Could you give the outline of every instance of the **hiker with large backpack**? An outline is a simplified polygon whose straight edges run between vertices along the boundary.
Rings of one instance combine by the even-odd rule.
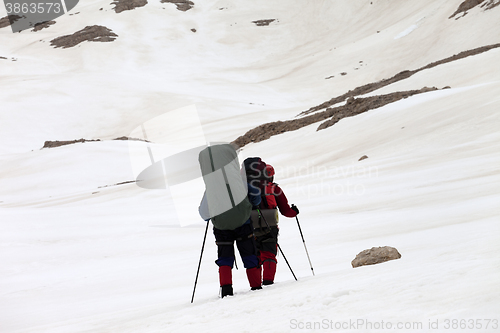
[[[261,197],[261,202],[259,206],[253,208],[251,217],[260,261],[262,268],[262,273],[263,285],[269,285],[273,284],[277,265],[278,235],[279,231],[278,224],[278,210],[283,215],[290,218],[296,217],[299,213],[298,209],[295,205],[289,206],[288,201],[282,189],[274,181],[274,168],[264,162],[258,157],[250,157],[244,161],[243,166],[249,183],[254,187],[258,187]]]
[[[218,258],[215,263],[219,266],[219,278],[222,298],[233,294],[232,281],[232,269],[235,261],[234,244],[235,242],[244,265],[251,290],[262,289],[261,268],[258,256],[250,217],[253,206],[258,207],[261,201],[259,189],[247,183],[240,173],[240,168],[236,151],[229,143],[220,145],[210,146],[199,153],[199,161],[206,188],[199,210],[201,217],[206,221],[211,220],[214,226],[213,230],[217,246]]]

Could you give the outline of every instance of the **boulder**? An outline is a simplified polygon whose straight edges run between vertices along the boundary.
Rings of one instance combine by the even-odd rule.
[[[383,247],[374,247],[370,249],[365,250],[359,253],[356,257],[351,263],[354,268],[362,266],[369,265],[377,264],[388,261],[401,258],[401,255],[396,248],[385,246]]]

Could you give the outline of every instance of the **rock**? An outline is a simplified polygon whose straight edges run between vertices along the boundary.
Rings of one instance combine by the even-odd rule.
[[[175,4],[178,10],[181,11],[187,11],[191,9],[195,5],[192,1],[186,0],[162,0],[159,2],[164,3],[171,3]]]
[[[17,21],[22,18],[21,16],[17,15],[10,15],[0,19],[0,28],[8,27],[9,26],[13,23]]]
[[[354,268],[366,265],[371,265],[380,263],[401,258],[401,254],[393,247],[386,246],[384,247],[374,247],[370,249],[360,252],[356,257],[351,263]]]
[[[36,32],[41,30],[45,28],[47,28],[56,23],[55,21],[47,21],[39,23],[38,23],[34,25],[34,30],[33,28],[32,32]]]
[[[262,20],[252,21],[252,23],[256,24],[258,26],[267,26],[274,21],[276,20],[274,19],[264,19],[266,20]]]
[[[450,19],[454,17],[459,14],[463,13],[462,17],[466,15],[470,9],[471,9],[477,6],[485,1],[486,0],[466,0],[462,2],[458,8],[449,18]],[[494,3],[491,1],[490,2],[489,0],[490,6]]]
[[[77,140],[67,141],[45,141],[44,145],[42,148],[42,149],[47,148],[54,148],[62,146],[67,145],[78,143],[92,142],[101,141],[100,139],[94,140],[89,140],[81,138],[82,139]]]
[[[358,161],[361,161],[368,158],[368,156],[367,155],[363,155]]]
[[[95,26],[88,26],[81,30],[74,33],[75,34],[59,37],[51,40],[51,46],[65,48],[73,47],[85,41],[100,42],[110,42],[115,40],[118,36],[109,29],[103,26],[93,25]]]
[[[147,0],[114,0],[111,4],[116,6],[112,9],[114,9],[116,13],[120,13],[124,11],[130,10],[147,5]]]

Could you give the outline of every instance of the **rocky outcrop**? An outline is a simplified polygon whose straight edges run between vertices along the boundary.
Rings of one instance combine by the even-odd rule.
[[[397,92],[389,94],[363,98],[356,98],[354,97],[369,93],[396,82],[406,79],[419,72],[428,69],[450,62],[479,54],[500,47],[500,43],[485,46],[461,52],[450,57],[434,62],[415,70],[406,70],[399,73],[390,78],[358,87],[342,95],[325,102],[299,114],[302,118],[284,121],[278,121],[264,124],[250,130],[232,142],[235,146],[242,147],[251,142],[260,142],[278,134],[299,129],[305,126],[321,121],[326,121],[318,127],[318,130],[324,129],[333,125],[341,119],[374,109],[412,95],[438,89],[425,87],[419,90]],[[345,101],[347,99],[346,105],[333,108],[329,107]],[[448,86],[442,89],[450,89]]]
[[[102,140],[98,139],[84,139],[82,138],[77,140],[63,141],[45,141],[44,146],[41,148],[53,148],[77,143],[94,142],[99,142]],[[113,139],[114,140],[124,141],[128,140],[133,141],[138,141],[149,142],[149,141],[141,139],[126,137],[127,136],[123,136]]]
[[[328,108],[324,111],[297,119],[285,121],[278,121],[264,124],[250,130],[243,135],[236,139],[233,143],[240,148],[252,142],[259,142],[268,139],[272,136],[286,132],[293,131],[317,122],[324,121],[316,130],[321,130],[329,127],[333,125],[343,118],[353,116],[385,105],[413,95],[438,89],[434,87],[430,88],[425,87],[419,90],[397,92],[389,94],[363,98],[355,98],[351,97],[345,105],[333,108]]]
[[[147,0],[116,0],[111,3],[111,4],[116,6],[113,9],[116,13],[120,13],[124,11],[131,10],[135,9],[136,8],[145,6],[148,3]]]
[[[481,8],[484,8],[485,10],[489,10],[494,8],[500,5],[500,1],[498,0],[465,0],[460,4],[458,8],[449,18],[449,19],[453,18],[458,15],[463,13],[463,15],[456,18],[457,19],[464,16],[468,13],[468,11],[477,6],[481,4]]]
[[[340,120],[344,118],[354,116],[370,110],[376,109],[388,104],[404,99],[417,94],[438,90],[436,87],[429,88],[425,87],[419,90],[396,92],[388,94],[369,97],[361,98],[349,98],[344,106],[326,110],[334,111],[333,116],[328,120],[322,123],[318,128],[318,130],[322,130],[334,125]]]
[[[44,146],[41,148],[53,148],[62,146],[67,145],[78,143],[91,142],[102,141],[98,139],[96,140],[91,140],[83,139],[83,138],[78,140],[64,141],[45,141]]]
[[[402,71],[390,78],[360,86],[340,96],[333,98],[328,101],[302,112],[300,115],[306,115],[315,112],[344,101],[350,97],[353,97],[369,93],[396,82],[404,80],[421,71],[428,69],[447,63],[475,55],[500,47],[500,43],[477,48],[461,52],[452,56],[429,64],[415,70],[408,70]]]
[[[370,249],[360,252],[351,263],[352,267],[354,268],[367,265],[372,265],[382,263],[384,262],[401,258],[401,254],[393,247],[386,246],[384,247],[374,247]]]
[[[486,0],[465,0],[465,1],[461,3],[455,13],[453,14],[449,17],[450,19],[461,13],[467,14],[467,11],[477,6]]]
[[[171,3],[175,4],[178,10],[182,11],[186,11],[191,9],[195,5],[192,1],[186,0],[161,0],[161,3]]]
[[[276,20],[274,19],[264,19],[266,20],[262,20],[252,21],[252,23],[256,24],[258,26],[267,26],[274,21]]]
[[[31,31],[35,32],[39,31],[45,28],[47,28],[56,23],[55,21],[45,21],[47,22],[43,22],[35,24],[34,29]]]
[[[17,21],[23,17],[16,15],[10,15],[0,19],[0,28],[8,27],[9,26],[13,23]]]
[[[57,47],[66,48],[73,47],[85,41],[98,42],[110,42],[115,40],[118,36],[109,29],[103,26],[93,25],[95,26],[88,26],[81,30],[76,32],[72,35],[68,35],[56,38],[51,41],[51,46]]]

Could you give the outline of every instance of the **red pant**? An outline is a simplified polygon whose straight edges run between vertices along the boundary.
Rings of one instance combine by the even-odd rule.
[[[274,253],[267,251],[260,251],[260,255],[259,258],[262,264],[263,276],[263,280],[266,281],[274,281],[276,270],[277,261],[276,256]]]

